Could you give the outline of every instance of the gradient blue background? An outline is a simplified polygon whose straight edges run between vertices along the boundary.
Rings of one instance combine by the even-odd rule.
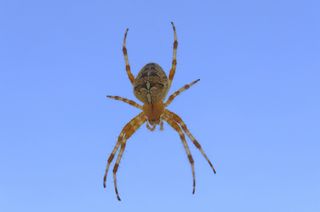
[[[162,211],[277,211],[281,212],[320,211],[320,110],[320,12],[320,4],[318,0],[284,1],[271,0],[182,1],[102,1],[82,1],[0,0],[0,211],[7,212],[30,211]],[[145,64],[152,61],[159,63],[167,72],[171,64],[173,35],[170,21],[175,21],[179,41],[177,70],[170,93],[195,79],[200,78],[200,82],[175,100],[169,108],[179,114],[202,145],[216,167],[217,175],[213,174],[210,168],[197,149],[189,142],[195,161],[197,181],[196,195],[192,195],[192,178],[189,164],[178,135],[167,124],[163,132],[157,131],[152,133],[144,126],[130,139],[118,172],[118,180],[122,203],[117,201],[114,192],[111,172],[108,178],[108,188],[103,190],[102,179],[107,158],[124,124],[137,114],[138,110],[125,104],[104,98],[108,94],[135,99],[125,71],[121,47],[125,27],[129,27],[128,42],[129,58],[134,75]]]

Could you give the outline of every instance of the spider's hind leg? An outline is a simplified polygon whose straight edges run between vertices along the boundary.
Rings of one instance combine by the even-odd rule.
[[[169,75],[169,81],[168,88],[172,87],[171,86],[172,81],[174,77],[177,63],[176,57],[177,53],[177,50],[178,44],[176,30],[175,26],[173,22],[171,22],[173,28],[174,34],[173,50],[172,63],[172,64]]]
[[[123,47],[122,49],[125,61],[126,69],[127,74],[131,83],[133,84],[134,82],[134,75],[132,74],[129,62],[127,50],[126,46],[126,42],[127,34],[129,29],[127,28],[125,32],[124,38],[123,41]]]

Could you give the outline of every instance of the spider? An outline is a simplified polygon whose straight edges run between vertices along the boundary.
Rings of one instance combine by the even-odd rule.
[[[195,192],[196,183],[195,178],[194,161],[187,143],[185,136],[185,133],[208,162],[214,173],[216,172],[214,167],[199,143],[191,133],[182,119],[176,114],[165,108],[181,93],[186,90],[199,81],[198,79],[184,86],[170,95],[166,101],[164,101],[170,88],[175,73],[177,62],[176,57],[178,44],[176,30],[174,23],[171,22],[174,34],[173,53],[172,64],[168,78],[162,68],[157,63],[148,63],[141,69],[136,78],[133,76],[129,63],[126,45],[126,39],[128,31],[128,27],[126,30],[124,36],[122,49],[125,61],[125,66],[128,77],[133,87],[134,95],[144,104],[141,105],[132,100],[127,99],[119,96],[106,96],[109,98],[121,101],[142,110],[142,112],[136,116],[126,124],[122,130],[114,147],[107,161],[103,183],[105,189],[106,185],[106,181],[107,175],[110,165],[114,158],[115,154],[119,151],[113,170],[114,186],[115,192],[119,201],[121,200],[119,194],[117,186],[117,180],[116,176],[120,161],[125,149],[127,140],[129,139],[138,128],[146,122],[146,126],[150,131],[154,131],[157,125],[160,125],[160,130],[163,130],[163,121],[166,121],[179,135],[182,142],[192,169],[193,185],[193,195]]]

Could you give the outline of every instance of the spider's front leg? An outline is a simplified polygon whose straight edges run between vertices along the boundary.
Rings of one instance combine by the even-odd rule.
[[[172,119],[168,116],[163,116],[163,118],[173,129],[179,133],[181,140],[184,146],[184,148],[186,152],[191,166],[193,179],[193,195],[195,192],[196,182],[195,178],[194,161],[189,148],[183,132],[179,125]]]
[[[188,136],[192,142],[201,153],[203,156],[207,161],[212,169],[215,175],[216,173],[216,171],[210,160],[202,148],[200,144],[194,137],[191,133],[182,119],[176,114],[166,109],[164,113],[165,113],[165,115],[169,117],[174,120],[174,121],[180,125],[183,130]]]
[[[122,156],[125,149],[127,139],[129,139],[132,135],[146,120],[146,118],[143,112],[142,112],[131,120],[131,121],[127,123],[121,132],[118,138],[118,140],[115,146],[108,159],[106,168],[103,182],[104,186],[105,187],[106,187],[106,183],[107,175],[110,165],[113,160],[116,153],[120,146],[120,151],[117,157],[117,159],[113,169],[114,185],[115,190],[117,197],[119,201],[121,200],[118,192],[117,185],[117,180],[116,175]]]

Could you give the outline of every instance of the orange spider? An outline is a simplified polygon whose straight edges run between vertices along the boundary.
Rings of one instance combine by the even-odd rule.
[[[178,132],[188,157],[192,169],[193,183],[193,195],[195,191],[195,180],[194,161],[184,135],[185,132],[192,142],[199,150],[205,158],[215,174],[216,172],[212,164],[200,145],[190,132],[181,118],[176,114],[166,109],[165,108],[182,92],[186,90],[199,81],[199,79],[187,84],[169,96],[169,97],[165,103],[164,101],[172,82],[175,73],[177,61],[176,60],[177,47],[178,45],[176,31],[174,24],[171,22],[173,28],[174,34],[173,53],[172,66],[170,70],[169,79],[166,75],[162,68],[158,64],[152,63],[148,63],[141,69],[136,78],[132,74],[129,63],[126,45],[126,40],[128,29],[126,29],[123,42],[123,48],[122,48],[126,66],[126,71],[130,81],[133,86],[135,96],[144,103],[142,106],[132,100],[131,100],[117,96],[106,96],[109,98],[122,101],[142,110],[143,111],[125,125],[120,134],[117,142],[108,159],[104,177],[104,187],[106,187],[106,180],[109,167],[115,155],[120,147],[120,150],[113,169],[113,173],[115,192],[119,201],[121,200],[118,192],[116,175],[121,158],[126,146],[126,142],[139,127],[146,122],[147,128],[152,131],[155,130],[156,126],[160,124],[160,130],[163,130],[163,120],[167,122],[174,130]]]

